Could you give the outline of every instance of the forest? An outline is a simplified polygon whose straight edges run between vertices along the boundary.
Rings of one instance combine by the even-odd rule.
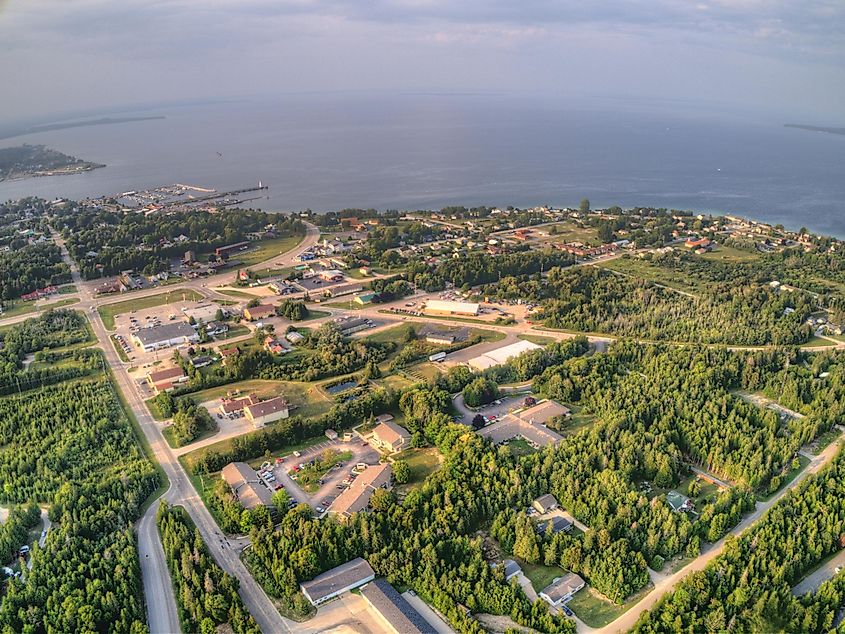
[[[53,525],[44,548],[32,548],[32,568],[27,574],[26,582],[10,581],[0,609],[0,626],[4,631],[21,632],[119,631],[140,634],[146,631],[144,605],[137,550],[131,528],[145,499],[159,486],[159,477],[153,465],[143,454],[111,384],[105,379],[71,381],[27,393],[0,398],[0,478],[3,502],[23,503],[38,502],[50,505],[49,515]]]
[[[672,593],[667,595],[649,612],[643,613],[634,630],[641,633],[700,631],[779,631],[813,633],[830,631],[845,594],[844,578],[842,572],[822,587],[817,595],[799,599],[793,596],[790,589],[804,574],[828,555],[842,548],[845,523],[841,507],[845,496],[845,454],[840,451],[829,466],[817,475],[809,477],[792,490],[757,523],[740,537],[728,541],[722,554],[701,571],[690,574]]]
[[[113,275],[128,269],[150,274],[169,269],[169,259],[182,257],[187,250],[206,253],[218,247],[247,240],[250,233],[263,232],[268,225],[274,225],[272,234],[277,237],[304,234],[304,225],[298,218],[281,214],[239,209],[228,209],[214,213],[196,210],[167,214],[149,214],[112,212],[94,207],[68,205],[56,211],[55,224],[67,241],[68,250],[77,263],[84,278],[92,279],[105,275]],[[185,236],[187,240],[176,242],[178,236]]]
[[[6,251],[0,250],[0,301],[16,299],[25,294],[47,286],[64,284],[71,281],[70,268],[63,262],[60,248],[52,242],[41,242]]]
[[[247,610],[238,594],[238,582],[217,565],[198,531],[183,507],[172,507],[162,500],[157,513],[157,524],[174,587],[181,625],[184,631],[205,634],[215,634],[221,624],[228,624],[234,634],[260,634],[259,627]]]

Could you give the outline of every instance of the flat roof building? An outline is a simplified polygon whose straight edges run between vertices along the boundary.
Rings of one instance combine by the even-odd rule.
[[[514,343],[488,352],[471,359],[467,362],[476,370],[482,371],[490,367],[504,364],[511,359],[531,350],[541,349],[541,346],[526,340],[521,340]]]
[[[174,322],[140,329],[131,335],[136,344],[146,352],[150,352],[155,350],[185,343],[199,343],[199,336],[192,326],[185,322]]]
[[[367,561],[362,558],[357,558],[321,574],[310,581],[299,584],[305,597],[315,606],[319,605],[347,591],[358,587],[375,579],[375,573]]]
[[[475,303],[450,301],[432,299],[426,301],[424,312],[435,315],[453,315],[476,316],[479,314],[479,304]]]
[[[397,634],[437,634],[437,632],[407,600],[389,583],[383,577],[367,583],[361,590],[361,594],[378,613],[385,625],[385,631]]]
[[[524,409],[515,415],[521,419],[526,421],[545,425],[551,419],[557,417],[568,417],[572,414],[568,408],[552,400],[546,400]]]
[[[257,306],[245,308],[243,312],[244,317],[249,321],[254,321],[267,318],[275,315],[275,306],[260,304]]]

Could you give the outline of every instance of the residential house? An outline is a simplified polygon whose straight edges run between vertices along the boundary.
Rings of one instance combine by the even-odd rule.
[[[532,505],[540,514],[544,514],[558,508],[559,505],[555,497],[551,494],[544,494],[533,501]]]
[[[571,599],[573,595],[586,586],[586,584],[580,576],[569,571],[567,574],[554,580],[552,584],[543,589],[538,595],[548,602],[551,606],[556,608],[564,604]]]
[[[392,453],[396,453],[407,447],[410,443],[411,435],[408,431],[393,421],[387,421],[379,424],[374,430],[370,439],[370,443],[376,450]]]

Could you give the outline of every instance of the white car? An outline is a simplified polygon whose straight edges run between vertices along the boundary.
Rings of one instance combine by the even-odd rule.
[[[302,455],[301,452],[297,451],[294,451],[293,454],[296,457],[300,457]]]

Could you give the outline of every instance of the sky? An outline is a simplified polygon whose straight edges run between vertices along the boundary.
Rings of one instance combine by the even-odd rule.
[[[0,0],[0,86],[4,86],[0,123],[51,119],[61,114],[224,97],[258,97],[289,93],[391,94],[438,93],[517,94],[560,100],[594,97],[704,104],[717,108],[774,113],[808,123],[845,126],[845,0],[114,0]]]

